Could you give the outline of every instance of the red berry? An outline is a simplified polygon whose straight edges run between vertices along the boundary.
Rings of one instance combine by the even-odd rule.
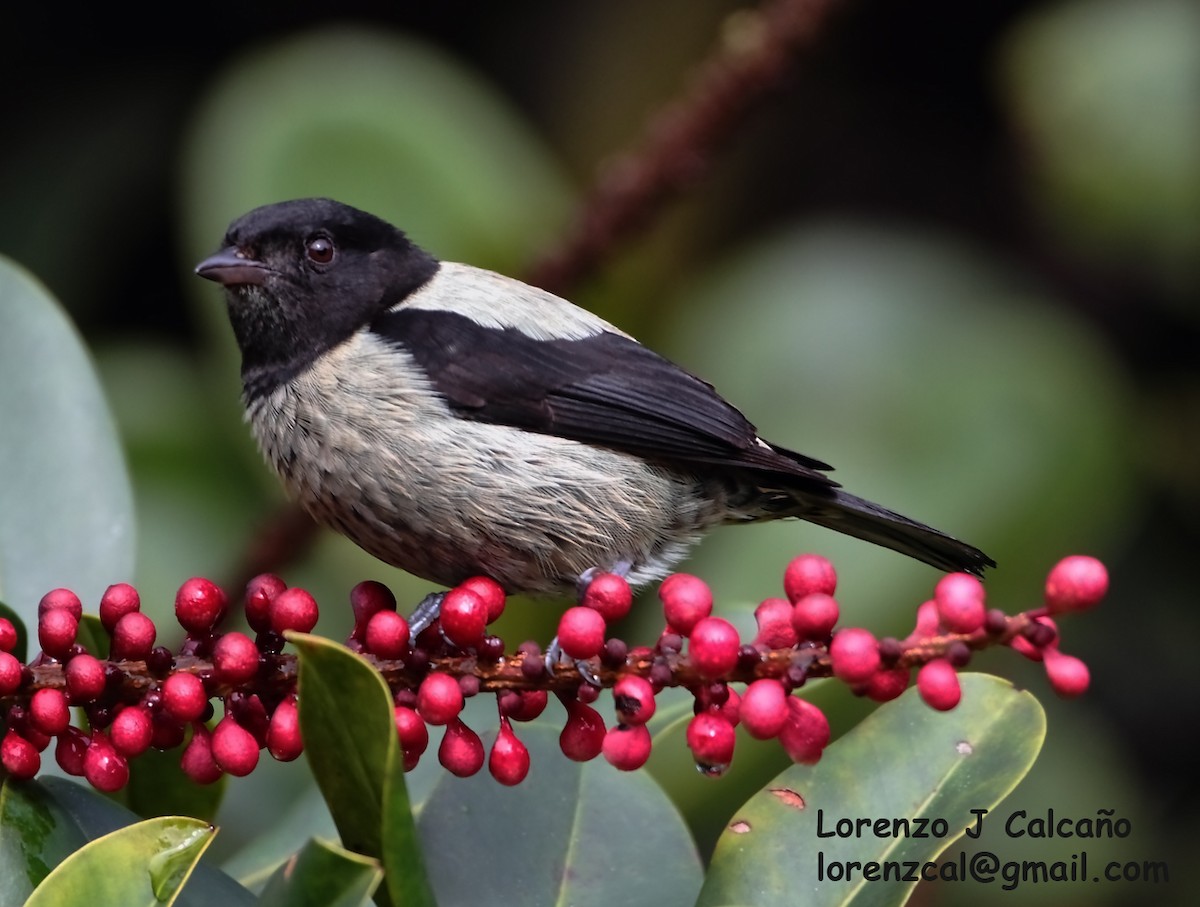
[[[223,684],[238,686],[248,683],[257,675],[259,667],[259,650],[253,641],[243,633],[234,631],[222,635],[217,641],[212,650],[212,661],[216,680]]]
[[[651,737],[645,725],[617,725],[608,730],[603,740],[602,751],[605,759],[616,768],[623,771],[633,771],[643,766],[648,759],[651,751]]]
[[[222,778],[223,772],[213,756],[211,734],[205,726],[197,722],[194,726],[193,736],[182,753],[181,768],[190,779],[199,784],[211,784]]]
[[[623,675],[613,687],[613,696],[619,723],[629,725],[644,724],[655,714],[656,706],[653,686],[644,678],[637,675]]]
[[[463,723],[461,719],[455,718],[446,728],[438,753],[439,763],[457,777],[468,777],[475,774],[482,768],[485,756],[482,742],[477,734]]]
[[[799,640],[793,624],[793,607],[789,601],[779,598],[769,598],[760,603],[754,612],[757,626],[757,633],[754,642],[770,649],[790,648],[796,645]]]
[[[112,632],[111,653],[112,660],[145,660],[153,649],[156,637],[156,628],[151,618],[140,612],[130,612],[119,618]]]
[[[116,751],[108,737],[98,730],[94,730],[88,747],[84,756],[84,776],[91,785],[101,791],[111,793],[121,789],[129,780],[129,766],[126,758]]]
[[[598,655],[603,648],[605,643],[606,625],[604,618],[599,612],[587,607],[575,606],[567,610],[560,619],[558,630],[558,639],[559,645],[565,654],[574,659],[586,659]]]
[[[712,713],[719,715],[735,727],[740,723],[740,713],[742,698],[734,689],[728,687],[727,694],[728,694],[724,702],[718,706],[708,708]]]
[[[59,766],[67,773],[74,776],[84,776],[84,760],[89,741],[87,735],[79,729],[74,727],[68,727],[64,733],[59,735],[55,750],[55,759]]]
[[[560,748],[569,759],[579,762],[589,761],[601,753],[605,738],[606,730],[603,719],[599,713],[588,705],[574,700],[565,704],[569,716],[559,737]]]
[[[689,574],[677,573],[666,578],[661,584],[658,591],[659,598],[663,603],[666,622],[672,630],[684,636],[689,635],[696,623],[711,614],[713,605],[712,591],[703,580]]]
[[[788,716],[788,695],[781,682],[771,678],[761,678],[750,683],[741,698],[739,710],[740,722],[751,736],[757,739],[770,739],[778,736]]]
[[[966,573],[953,573],[942,577],[935,587],[934,600],[938,613],[940,625],[952,633],[965,634],[974,632],[982,626],[986,615],[985,595],[983,585],[979,579]]]
[[[78,596],[69,589],[59,588],[46,593],[39,602],[38,613],[39,620],[49,611],[59,609],[65,610],[73,616],[77,623],[82,617],[82,604]]]
[[[153,716],[153,723],[151,747],[161,751],[176,749],[183,743],[186,731],[184,726],[161,711]]]
[[[40,769],[41,758],[37,749],[32,743],[9,728],[0,744],[0,763],[8,774],[17,779],[26,780],[33,778]]]
[[[417,712],[410,708],[398,705],[394,710],[395,722],[399,741],[403,752],[405,771],[411,771],[416,765],[421,755],[426,751],[429,741],[428,728]]]
[[[822,641],[828,639],[839,618],[839,607],[837,602],[831,595],[821,592],[813,592],[796,600],[792,612],[792,623],[798,637],[801,641]]]
[[[819,759],[830,738],[830,730],[828,721],[822,711],[810,702],[797,696],[789,696],[787,701],[788,715],[779,735],[780,741],[791,760],[800,764],[815,764]]]
[[[1044,650],[1057,644],[1058,640],[1057,624],[1051,617],[1038,617],[1020,634],[1011,639],[1010,644],[1013,649],[1033,661],[1042,662]]]
[[[254,631],[260,633],[270,629],[270,605],[279,594],[286,590],[286,583],[279,577],[273,574],[265,573],[252,578],[247,584],[244,594],[244,609],[247,622]]]
[[[66,608],[51,608],[39,617],[37,628],[39,642],[43,651],[51,657],[60,660],[66,657],[75,640],[78,629],[78,619]]]
[[[20,686],[22,679],[22,664],[16,657],[6,651],[0,651],[0,696],[6,696],[16,691]]]
[[[418,690],[416,710],[426,723],[439,726],[447,725],[456,720],[464,705],[464,697],[458,681],[451,675],[441,672],[432,672],[423,679]]]
[[[831,562],[822,556],[810,554],[802,554],[791,561],[785,571],[783,583],[786,596],[793,604],[808,595],[816,593],[832,596],[835,592],[837,579],[835,570]]]
[[[472,591],[459,586],[447,592],[440,607],[439,620],[443,634],[453,644],[461,648],[472,648],[478,646],[482,641],[486,631],[487,621],[487,604],[484,599]]]
[[[844,628],[834,635],[829,650],[832,671],[835,676],[851,685],[866,683],[879,668],[881,662],[877,640],[871,632],[862,628]]]
[[[18,635],[15,627],[11,621],[0,616],[0,652],[10,652],[16,647],[18,640]]]
[[[35,729],[48,736],[56,736],[65,732],[70,723],[70,712],[66,697],[60,689],[44,688],[35,692],[31,698],[28,713],[30,722]]]
[[[506,596],[502,587],[494,580],[485,576],[476,576],[468,579],[459,584],[458,588],[472,592],[483,599],[487,607],[487,624],[491,624],[500,617],[504,610],[506,603]]]
[[[911,672],[909,668],[895,667],[897,668],[884,668],[874,673],[866,683],[865,694],[872,700],[878,702],[885,702],[897,698],[907,687],[910,681]]]
[[[526,747],[516,736],[507,720],[501,720],[499,731],[490,751],[488,763],[490,772],[495,779],[506,786],[515,786],[525,779],[530,769],[530,756]]]
[[[951,664],[946,659],[935,659],[920,667],[917,676],[917,688],[922,699],[931,707],[940,711],[947,711],[956,707],[961,698],[961,689],[957,673]]]
[[[713,679],[724,676],[736,666],[738,658],[741,641],[736,630],[731,623],[721,618],[707,617],[696,622],[691,631],[688,646],[688,654],[692,665],[704,678]]]
[[[361,639],[370,618],[376,613],[383,610],[396,611],[397,603],[394,595],[383,583],[369,580],[358,583],[350,592],[350,600],[355,622],[354,638]]]
[[[171,675],[163,682],[161,703],[163,711],[178,723],[185,724],[201,719],[209,703],[209,697],[200,678],[190,673],[179,672]]]
[[[225,594],[216,584],[206,578],[194,577],[183,583],[176,594],[175,603],[176,618],[181,626],[193,636],[201,636],[210,632],[215,628],[225,613],[227,602]]]
[[[72,705],[83,705],[94,701],[104,692],[106,684],[105,669],[103,663],[90,654],[84,653],[73,656],[67,663],[64,672],[66,690]]]
[[[281,762],[288,762],[298,758],[303,749],[296,696],[293,694],[280,701],[271,716],[266,736],[267,750],[274,759]]]
[[[1069,611],[1082,611],[1095,607],[1108,591],[1108,575],[1105,566],[1098,560],[1089,556],[1075,555],[1064,558],[1053,567],[1048,576],[1045,588],[1045,599],[1048,611],[1053,614]]]
[[[918,607],[916,617],[916,624],[910,638],[926,638],[938,635],[941,620],[935,600],[928,600]]]
[[[410,640],[410,630],[407,620],[396,611],[381,610],[375,612],[368,620],[362,638],[363,645],[367,651],[383,659],[393,660],[402,658],[407,654]]]
[[[315,627],[319,616],[317,602],[307,591],[297,588],[290,588],[280,593],[270,605],[270,615],[271,629],[280,635],[289,630],[308,633]]]
[[[513,695],[511,699],[505,701],[507,707],[503,710],[503,714],[515,721],[527,722],[535,719],[542,714],[548,702],[548,693],[544,690],[527,690],[518,692],[512,691]]]
[[[689,723],[686,732],[687,745],[692,752],[698,768],[706,775],[715,776],[725,773],[732,759],[736,738],[733,725],[720,715],[710,712],[703,712],[694,716]]]
[[[222,771],[238,777],[248,775],[257,765],[259,758],[259,746],[253,735],[230,716],[227,715],[218,722],[212,733],[211,743],[213,759]]]
[[[153,736],[153,720],[148,710],[144,706],[132,705],[121,710],[114,719],[109,731],[112,744],[117,752],[127,757],[138,756],[150,747]]]
[[[1090,682],[1090,674],[1087,665],[1078,658],[1062,653],[1057,648],[1049,648],[1044,651],[1044,664],[1050,684],[1057,694],[1064,698],[1074,698],[1086,692]]]
[[[108,587],[102,596],[99,607],[99,617],[103,626],[111,634],[118,620],[126,614],[140,610],[140,597],[137,591],[132,585],[125,583],[118,583]]]
[[[608,623],[614,622],[626,616],[632,608],[632,592],[624,577],[611,573],[600,573],[593,577],[582,598],[581,605],[594,609],[600,613]]]

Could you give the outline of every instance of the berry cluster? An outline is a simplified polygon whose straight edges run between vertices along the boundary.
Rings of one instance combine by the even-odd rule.
[[[957,674],[976,649],[1003,644],[1044,665],[1052,688],[1064,697],[1084,693],[1089,679],[1085,663],[1060,651],[1055,616],[1093,607],[1108,590],[1106,569],[1092,557],[1070,556],[1054,566],[1046,582],[1044,606],[1012,616],[986,606],[982,583],[966,573],[944,576],[917,613],[915,630],[905,639],[878,639],[865,628],[837,627],[836,573],[826,558],[803,554],[788,565],[783,580],[784,598],[767,598],[755,611],[757,635],[745,643],[731,623],[713,615],[713,594],[702,580],[682,573],[668,577],[658,589],[666,624],[654,646],[634,646],[607,635],[607,625],[629,613],[633,596],[623,578],[612,574],[595,575],[577,605],[562,614],[552,659],[530,641],[508,654],[504,641],[487,631],[506,606],[503,589],[489,578],[472,578],[445,594],[437,619],[415,637],[387,587],[367,580],[350,591],[355,624],[347,645],[381,671],[393,692],[395,724],[408,770],[415,766],[430,743],[429,726],[444,727],[437,758],[446,769],[463,777],[487,768],[503,784],[518,784],[529,773],[529,754],[512,725],[541,716],[553,692],[566,709],[559,745],[568,758],[582,762],[600,756],[624,771],[642,767],[651,753],[650,721],[663,688],[683,687],[695,698],[685,739],[703,773],[722,774],[733,758],[738,724],[754,739],[777,739],[795,762],[815,763],[830,739],[829,722],[816,706],[792,693],[812,677],[835,677],[856,693],[881,702],[900,696],[915,674],[918,693],[935,710],[954,709],[961,696]],[[37,631],[41,652],[26,666],[11,654],[18,641],[15,626],[0,617],[0,765],[15,778],[33,777],[52,739],[59,766],[108,792],[126,784],[131,760],[151,747],[182,750],[182,770],[200,784],[253,771],[263,749],[282,762],[301,753],[294,657],[283,652],[285,630],[312,631],[319,614],[313,597],[270,574],[253,578],[244,592],[245,617],[256,638],[218,629],[227,612],[227,597],[208,579],[188,579],[176,595],[175,616],[186,635],[176,652],[157,644],[155,624],[141,612],[138,594],[129,584],[112,585],[100,600],[99,621],[107,635],[108,653],[89,652],[78,638],[83,606],[69,590],[54,590],[41,599]],[[500,727],[490,750],[460,716],[466,699],[482,692],[495,693]],[[612,688],[614,720],[610,725],[593,705],[604,687]],[[72,723],[72,707],[82,712],[87,731]]]

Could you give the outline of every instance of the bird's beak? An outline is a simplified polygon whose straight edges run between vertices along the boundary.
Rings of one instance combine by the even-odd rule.
[[[250,285],[263,285],[270,271],[262,261],[247,257],[235,247],[231,246],[220,251],[201,262],[194,270],[197,275],[219,283],[225,286]]]

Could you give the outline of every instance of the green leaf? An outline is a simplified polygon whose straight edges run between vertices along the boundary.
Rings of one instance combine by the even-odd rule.
[[[17,634],[17,643],[11,653],[21,662],[25,662],[27,658],[27,651],[28,631],[22,618],[16,611],[4,603],[0,601],[0,617],[8,619],[15,627]]]
[[[309,785],[279,815],[266,831],[257,835],[228,859],[222,862],[222,869],[251,891],[261,889],[277,869],[289,860],[311,838],[335,838],[337,830],[326,805],[315,786]]]
[[[319,637],[290,633],[288,639],[296,646],[300,663],[298,683],[301,727],[308,760],[344,844],[348,849],[383,861],[387,874],[387,889],[376,892],[376,901],[390,893],[392,903],[408,905],[433,904],[413,828],[411,811],[403,779],[402,758],[395,726],[392,698],[385,681],[371,666],[346,648]]]
[[[133,504],[131,488],[109,411],[83,343],[58,304],[32,276],[10,261],[0,258],[0,519],[0,595],[29,620],[40,597],[54,587],[70,587],[85,601],[97,601],[109,583],[131,576],[133,564]]]
[[[130,763],[130,781],[122,791],[125,804],[133,811],[144,818],[172,815],[185,815],[208,821],[214,821],[228,785],[228,776],[224,775],[214,783],[203,785],[196,783],[186,776],[180,765],[181,749],[161,751],[151,748]]]
[[[375,860],[343,849],[327,842],[312,840],[307,844],[272,877],[260,899],[260,907],[357,907],[377,888],[384,871]]]
[[[600,759],[583,765],[565,759],[556,744],[560,727],[541,721],[514,728],[531,755],[531,771],[523,783],[511,788],[498,784],[485,770],[470,778],[458,779],[444,772],[421,808],[417,822],[439,907],[477,904],[486,899],[486,885],[502,884],[507,891],[518,892],[522,907],[569,904],[581,907],[612,905],[618,891],[620,904],[653,907],[692,904],[702,881],[701,863],[680,814],[647,772],[620,773]]]
[[[955,710],[942,714],[927,707],[913,689],[882,707],[830,747],[816,766],[792,766],[736,812],[719,842],[698,904],[808,905],[897,905],[905,902],[916,882],[863,880],[863,863],[932,860],[976,822],[972,810],[991,808],[1011,791],[1034,763],[1045,735],[1045,715],[1035,697],[989,675],[962,674],[963,699]],[[848,836],[817,836],[837,827],[839,821],[861,817],[889,820],[946,820],[948,831],[942,836],[852,834]],[[829,873],[850,862],[859,864],[850,880],[834,880]]]
[[[185,817],[165,817],[140,822],[115,831],[84,846],[58,865],[35,890],[25,907],[70,907],[84,903],[119,904],[126,907],[172,905],[217,831],[205,821]]]
[[[97,615],[84,613],[79,623],[76,641],[85,647],[89,653],[102,660],[108,657],[110,646],[110,637]]]

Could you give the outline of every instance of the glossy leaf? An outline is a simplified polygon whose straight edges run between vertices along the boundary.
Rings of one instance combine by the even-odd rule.
[[[395,903],[409,905],[432,903],[413,829],[411,809],[404,784],[401,758],[390,692],[380,675],[360,658],[343,647],[320,637],[288,634],[300,657],[299,700],[301,726],[308,760],[344,844],[351,851],[382,860],[387,872],[387,889]]]
[[[257,835],[222,864],[222,869],[251,891],[262,889],[272,875],[312,838],[337,839],[337,830],[327,806],[315,786],[309,785],[298,798],[289,803],[265,832]]]
[[[499,784],[484,770],[472,777],[460,780],[445,772],[419,810],[418,825],[439,907],[477,904],[506,892],[519,892],[522,906],[572,904],[577,906],[622,904],[655,907],[692,904],[702,881],[701,864],[684,822],[666,796],[647,772],[620,773],[600,759],[581,765],[564,758],[556,743],[560,728],[547,721],[514,727],[531,754],[531,773],[521,784],[511,788]]]
[[[107,659],[110,649],[111,639],[98,617],[94,614],[85,612],[79,623],[76,641],[85,647],[89,653],[100,659]]]
[[[155,907],[173,904],[200,857],[211,842],[216,829],[201,820],[184,817],[164,817],[139,822],[113,832],[86,845],[57,866],[26,901],[26,907],[67,907],[83,903],[120,904],[124,907]]]
[[[3,602],[0,602],[0,617],[5,618],[12,622],[17,632],[17,644],[11,653],[21,662],[25,662],[27,658],[27,649],[28,631],[22,618],[18,613]]]
[[[0,595],[29,622],[39,599],[49,589],[66,586],[86,601],[96,601],[113,578],[131,575],[133,563],[133,504],[130,484],[109,411],[91,361],[70,321],[44,287],[17,265],[0,258]]]
[[[378,862],[324,841],[311,840],[273,876],[260,897],[260,907],[355,907],[365,901],[377,887],[384,873]]]
[[[883,706],[828,749],[818,765],[790,767],[736,812],[718,843],[699,904],[812,905],[899,905],[905,902],[916,882],[862,880],[862,863],[932,860],[976,821],[971,810],[988,809],[1005,797],[1033,765],[1045,735],[1045,715],[1035,697],[989,675],[962,674],[963,701],[955,710],[943,713],[928,708],[913,690]],[[827,835],[841,820],[861,818],[946,820],[948,831],[944,836],[909,834],[881,837],[870,834]],[[830,879],[835,867],[852,862],[860,865],[849,881]]]

